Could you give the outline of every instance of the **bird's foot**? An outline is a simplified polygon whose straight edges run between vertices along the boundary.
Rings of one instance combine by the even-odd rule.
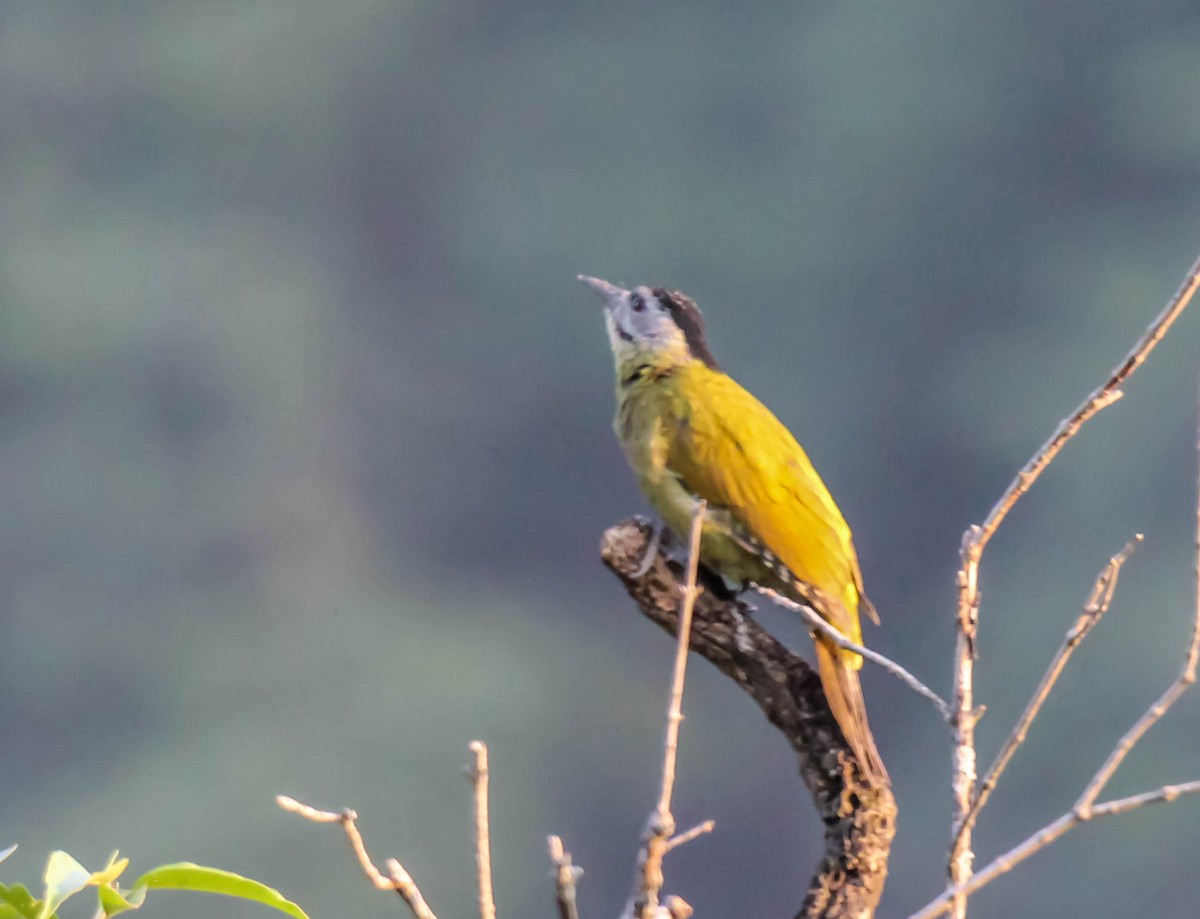
[[[631,579],[638,579],[645,575],[651,568],[659,553],[659,545],[663,530],[663,526],[661,522],[656,521],[651,523],[651,529],[648,539],[645,553],[637,568],[631,575]]]

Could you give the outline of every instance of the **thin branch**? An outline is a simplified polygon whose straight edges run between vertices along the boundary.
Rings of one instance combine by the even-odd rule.
[[[579,919],[576,892],[576,883],[583,874],[583,869],[573,865],[571,854],[565,850],[561,838],[557,836],[549,836],[548,841],[549,856],[554,867],[556,902],[560,919]]]
[[[841,649],[854,652],[880,666],[898,678],[914,691],[932,702],[944,720],[950,720],[951,712],[949,704],[901,665],[873,650],[852,641],[808,605],[796,602],[771,589],[756,585],[755,590],[778,604],[803,616],[810,626],[827,637]]]
[[[707,820],[689,830],[675,836],[668,840],[665,847],[665,853],[668,853],[681,846],[711,832],[715,829],[715,821],[711,820]]]
[[[1115,800],[1094,806],[1087,818],[1074,811],[1064,814],[1012,849],[997,858],[974,875],[966,884],[946,892],[913,915],[908,919],[932,919],[949,910],[955,896],[969,896],[1081,824],[1090,820],[1126,813],[1147,804],[1171,802],[1184,795],[1200,793],[1200,780],[1181,784],[1164,786],[1156,790]]]
[[[962,562],[957,581],[958,588],[952,725],[955,733],[952,761],[953,812],[949,866],[951,888],[963,886],[971,875],[973,856],[968,818],[974,804],[976,773],[974,727],[980,713],[975,708],[973,698],[973,671],[979,612],[979,569],[983,550],[1018,500],[1028,491],[1062,449],[1090,418],[1122,397],[1121,387],[1147,358],[1192,299],[1200,283],[1200,258],[1195,260],[1178,289],[1105,382],[1095,390],[1067,417],[1020,471],[980,525],[971,526],[964,534],[960,555]],[[960,897],[954,903],[953,919],[965,918],[966,900]]]
[[[1013,755],[1026,738],[1029,729],[1073,653],[1111,605],[1121,568],[1144,537],[1137,533],[1121,551],[1111,558],[1094,583],[1081,614],[1065,636],[1025,709],[1007,738],[981,783],[977,794],[960,832],[974,825],[979,813],[986,804],[1000,777]]]
[[[1171,803],[1183,795],[1200,793],[1200,781],[1192,781],[1173,785],[1166,785],[1154,790],[1109,801],[1092,807],[1091,818],[1110,816],[1126,813],[1147,804],[1158,803]]]
[[[1176,292],[1119,364],[1114,368],[1107,381],[1095,390],[1067,417],[1028,463],[1021,470],[989,514],[982,526],[978,537],[979,549],[983,548],[1020,497],[1024,495],[1064,446],[1090,418],[1122,396],[1120,388],[1145,361],[1189,303],[1200,286],[1200,257],[1191,266]]]
[[[435,915],[424,899],[415,882],[399,861],[393,858],[388,858],[385,863],[394,888],[401,897],[407,903],[417,919],[436,919]]]
[[[375,887],[382,890],[394,890],[407,904],[417,919],[437,919],[412,878],[396,859],[388,859],[385,863],[389,874],[385,875],[375,866],[368,853],[356,823],[357,813],[349,808],[336,812],[319,810],[286,795],[278,795],[275,802],[283,809],[316,823],[339,823],[343,827],[352,850],[363,872]]]
[[[958,888],[971,877],[974,858],[970,826],[967,821],[973,803],[977,774],[974,727],[982,713],[974,704],[973,674],[976,651],[980,597],[978,586],[979,565],[982,553],[981,526],[972,526],[964,533],[960,546],[961,567],[957,578],[958,606],[955,622],[955,636],[951,725],[953,736],[951,789],[952,795],[951,842],[948,861],[949,889]],[[956,895],[953,901],[952,919],[966,919],[966,897]]]
[[[1085,818],[1092,809],[1094,802],[1125,758],[1142,737],[1178,700],[1196,680],[1197,664],[1200,659],[1200,419],[1198,419],[1195,444],[1198,471],[1195,537],[1195,564],[1196,594],[1191,637],[1179,676],[1120,740],[1104,764],[1097,772],[1075,805],[1076,813]]]
[[[980,714],[974,706],[973,673],[978,625],[979,597],[977,584],[979,555],[973,552],[968,538],[979,532],[979,527],[972,527],[964,536],[961,551],[963,566],[959,576],[959,608],[956,624],[951,725],[953,736],[952,769],[952,842],[948,862],[949,887],[957,888],[971,877],[974,855],[967,817],[971,809],[977,775],[974,728]],[[956,895],[953,901],[953,919],[966,919],[966,897]]]
[[[1198,405],[1195,445],[1197,469],[1193,575],[1194,579],[1194,608],[1190,635],[1180,675],[1121,739],[1088,784],[1072,809],[993,861],[975,875],[952,887],[909,919],[929,919],[949,910],[957,910],[967,897],[1079,825],[1092,819],[1126,813],[1150,803],[1169,803],[1184,795],[1200,792],[1200,781],[1164,786],[1158,789],[1099,804],[1094,803],[1130,751],[1196,680],[1197,667],[1200,662],[1200,405]],[[1105,606],[1109,602],[1119,568],[1132,548],[1132,543],[1110,563],[1108,584],[1103,586],[1098,580],[1095,594]],[[1085,632],[1095,623],[1085,624],[1086,613],[1076,628]]]
[[[682,700],[684,689],[692,619],[696,595],[696,581],[699,562],[700,541],[707,502],[700,501],[693,517],[689,540],[687,579],[677,642],[670,702],[667,714],[667,724],[660,794],[657,811],[661,824],[674,823],[671,814],[671,802],[676,772],[679,730],[683,719]]]
[[[488,793],[489,783],[488,750],[483,741],[474,741],[469,744],[469,751],[474,754],[475,761],[468,771],[474,787],[475,844],[479,895],[479,906],[481,919],[496,919],[491,866]]]
[[[680,614],[670,699],[668,708],[660,793],[657,805],[648,822],[640,852],[631,912],[638,919],[655,919],[659,911],[658,897],[663,884],[662,861],[667,849],[667,844],[675,829],[671,803],[676,774],[679,730],[683,719],[682,704],[693,612],[697,593],[696,582],[699,560],[700,541],[707,502],[700,501],[693,516],[690,533],[687,577]]]
[[[1085,818],[1093,809],[1094,802],[1128,754],[1142,737],[1178,700],[1196,680],[1197,664],[1200,659],[1200,478],[1198,476],[1195,542],[1195,564],[1196,596],[1191,638],[1179,676],[1121,739],[1104,764],[1097,772],[1075,805],[1076,812]],[[1198,468],[1200,468],[1200,423],[1198,423],[1196,446]]]

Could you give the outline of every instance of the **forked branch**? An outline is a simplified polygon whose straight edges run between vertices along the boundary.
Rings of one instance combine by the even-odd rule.
[[[1027,492],[1072,437],[1093,416],[1122,397],[1122,386],[1148,357],[1192,299],[1200,283],[1200,258],[1196,259],[1174,295],[1103,384],[1096,388],[1060,425],[1018,473],[981,524],[970,527],[964,534],[960,551],[961,565],[957,580],[957,608],[952,727],[955,733],[952,760],[953,813],[949,862],[950,888],[963,887],[971,875],[973,859],[970,820],[975,801],[976,765],[974,730],[979,713],[974,704],[973,678],[979,609],[979,571],[983,550],[1018,500]],[[965,918],[966,898],[960,895],[954,899],[953,919]]]
[[[369,855],[357,824],[357,812],[348,808],[338,811],[326,811],[318,809],[285,795],[278,795],[275,802],[283,809],[316,823],[337,823],[342,826],[352,851],[364,874],[377,889],[394,891],[406,902],[416,919],[437,919],[413,879],[396,858],[385,861],[386,874],[379,870]],[[488,806],[488,756],[486,746],[479,740],[468,745],[475,759],[468,772],[474,786],[477,870],[481,919],[495,919],[495,908],[492,890]]]
[[[1117,555],[1113,556],[1095,581],[1082,612],[1056,652],[1032,697],[1007,738],[981,783],[973,804],[959,832],[967,831],[974,825],[979,813],[986,804],[1001,775],[1016,751],[1026,738],[1030,727],[1073,653],[1086,637],[1111,605],[1121,568],[1143,538],[1142,534],[1136,534]]]
[[[909,919],[931,919],[945,912],[964,910],[967,897],[1079,825],[1095,818],[1123,814],[1151,803],[1170,802],[1184,795],[1200,792],[1200,780],[1171,785],[1099,804],[1095,802],[1129,753],[1154,724],[1161,719],[1195,681],[1200,660],[1200,420],[1198,416],[1195,439],[1197,473],[1193,572],[1194,582],[1194,604],[1190,634],[1179,676],[1120,739],[1083,791],[1072,809],[937,898]],[[1133,546],[1132,541],[1113,561],[1097,583],[1093,596],[1097,609],[1089,622],[1087,610],[1074,630],[1077,644],[1110,602],[1118,571]],[[959,837],[970,839],[968,826]],[[1067,644],[1071,643],[1072,633],[1068,633]],[[1041,705],[1036,692],[1034,702]]]
[[[388,859],[385,863],[388,874],[383,874],[371,860],[356,824],[357,812],[347,808],[336,812],[319,810],[286,795],[278,795],[275,801],[281,808],[316,823],[338,823],[343,827],[352,850],[363,872],[376,888],[383,890],[393,890],[407,903],[416,919],[437,919],[410,875],[396,859]]]
[[[750,618],[750,608],[727,592],[720,580],[702,569],[699,573],[691,635],[691,649],[708,660],[752,698],[795,750],[801,775],[812,796],[825,830],[825,851],[798,913],[805,919],[870,917],[883,891],[897,808],[890,789],[868,783],[833,719],[818,678],[804,660],[791,652]],[[645,572],[638,574],[655,529],[646,521],[635,518],[608,529],[601,544],[601,558],[621,580],[642,613],[672,635],[678,627],[686,576],[682,566],[660,551]]]

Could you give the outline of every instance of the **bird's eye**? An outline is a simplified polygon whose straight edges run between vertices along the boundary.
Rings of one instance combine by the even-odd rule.
[[[635,294],[632,298],[631,303],[631,308],[636,312],[644,312],[646,305],[644,298],[640,295]]]

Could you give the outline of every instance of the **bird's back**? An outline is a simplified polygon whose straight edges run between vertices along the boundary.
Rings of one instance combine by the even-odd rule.
[[[849,527],[808,457],[791,432],[754,395],[724,373],[695,362],[675,372],[681,376],[673,385],[674,397],[663,401],[663,407],[674,417],[663,427],[670,437],[667,463],[688,489],[714,507],[726,509],[797,578],[840,602],[845,611],[821,610],[854,641],[862,641],[857,615],[861,589],[861,577]]]

